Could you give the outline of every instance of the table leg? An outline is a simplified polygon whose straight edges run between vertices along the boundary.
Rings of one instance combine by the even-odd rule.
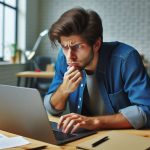
[[[17,86],[20,86],[21,78],[22,77],[18,77],[17,80]]]
[[[25,87],[28,87],[28,80],[30,79],[26,78],[25,79]]]
[[[28,87],[32,87],[30,88],[34,87],[33,82],[34,78],[31,78],[30,81],[30,86]]]

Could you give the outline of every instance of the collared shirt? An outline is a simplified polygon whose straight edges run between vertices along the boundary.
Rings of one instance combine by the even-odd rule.
[[[111,42],[109,43],[103,43],[99,55],[99,59],[96,71],[95,73],[100,94],[104,101],[105,111],[109,114],[114,114],[119,112],[123,114],[126,119],[131,123],[134,128],[150,127],[150,80],[146,72],[144,67],[140,56],[138,52],[132,47],[123,43],[117,42]],[[50,97],[57,89],[63,81],[64,74],[67,70],[67,66],[66,59],[61,49],[60,49],[56,63],[55,68],[56,72],[47,94],[45,97],[44,104],[48,112],[55,115],[63,113],[62,111],[58,111],[53,108],[50,104]],[[84,70],[82,72],[83,78],[79,86],[68,98],[69,105],[70,111],[76,113],[81,114],[83,109],[83,97],[84,89],[86,85],[86,74]]]

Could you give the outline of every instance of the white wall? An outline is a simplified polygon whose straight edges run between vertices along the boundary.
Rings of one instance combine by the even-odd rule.
[[[150,0],[114,0],[116,1],[110,0],[39,0],[39,10],[40,12],[39,17],[40,23],[39,21],[41,31],[46,28],[49,28],[52,23],[65,11],[73,7],[77,6],[81,6],[85,8],[92,9],[93,9],[99,13],[103,21],[104,31],[104,41],[121,41],[129,44],[135,47],[140,53],[144,53],[146,57],[150,60],[150,52],[149,54],[150,48],[150,17],[149,19],[150,13]],[[51,55],[52,57],[56,57],[57,52],[56,51],[51,49],[49,44],[49,40],[43,42],[41,49],[41,53]]]
[[[39,8],[39,0],[26,0],[26,9],[27,7],[26,14],[26,49],[30,50],[32,49],[35,42],[37,38],[38,37],[40,24],[44,24],[42,23],[41,23],[39,19],[40,17],[40,12],[41,12]]]

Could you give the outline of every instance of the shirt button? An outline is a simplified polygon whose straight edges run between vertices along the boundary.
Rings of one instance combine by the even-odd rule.
[[[78,104],[78,109],[80,109],[80,106]]]
[[[83,84],[81,84],[81,87],[83,87]]]
[[[80,96],[79,101],[81,101],[82,100]]]

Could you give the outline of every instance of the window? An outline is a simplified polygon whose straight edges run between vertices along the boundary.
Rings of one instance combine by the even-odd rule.
[[[18,12],[18,0],[0,0],[0,61],[8,61],[10,60],[11,52],[11,45],[17,45],[17,32]]]

